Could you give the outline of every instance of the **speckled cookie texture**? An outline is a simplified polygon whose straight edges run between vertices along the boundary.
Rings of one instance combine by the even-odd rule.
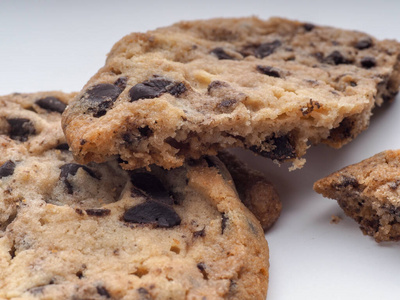
[[[153,166],[147,170],[124,171],[116,160],[101,164],[80,165],[75,161],[56,131],[61,132],[60,112],[46,112],[37,107],[36,95],[16,95],[0,98],[1,105],[11,110],[1,116],[7,120],[0,135],[3,154],[0,159],[0,299],[265,299],[268,286],[269,251],[260,224],[240,201],[229,174],[222,163],[214,156],[186,162],[184,166],[169,171]],[[32,152],[32,144],[42,132],[48,132],[46,142]],[[10,117],[28,120],[17,121],[19,130],[9,124]],[[67,104],[68,95],[60,94],[55,98]],[[57,118],[58,113],[58,128],[49,121]],[[16,98],[25,100],[19,103]]]
[[[323,196],[337,200],[339,204],[346,214],[354,219],[358,222],[363,233],[374,237],[377,242],[386,241],[400,241],[400,194],[399,190],[400,182],[400,150],[388,150],[375,155],[358,163],[344,168],[326,177],[321,179],[314,184],[314,189]]]
[[[399,84],[399,43],[389,40],[379,41],[365,33],[338,29],[276,18],[265,21],[255,18],[219,19],[183,22],[145,33],[132,33],[115,44],[108,56],[105,66],[94,75],[63,114],[63,130],[77,160],[81,163],[92,161],[101,162],[116,154],[124,161],[126,170],[154,164],[167,168],[180,167],[187,158],[197,158],[205,154],[216,154],[218,150],[230,147],[244,147],[279,162],[293,160],[295,169],[304,163],[303,156],[310,144],[325,143],[334,147],[340,147],[351,140],[368,126],[372,108],[396,96]]]

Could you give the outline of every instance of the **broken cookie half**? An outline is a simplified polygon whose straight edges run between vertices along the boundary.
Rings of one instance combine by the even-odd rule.
[[[377,154],[356,164],[344,168],[328,176],[317,181],[314,185],[314,190],[326,197],[336,199],[346,214],[358,222],[363,233],[374,237],[377,242],[386,241],[396,241],[400,240],[400,150],[389,150]]]
[[[304,162],[303,156],[311,144],[324,143],[337,148],[347,143],[368,127],[372,108],[395,97],[399,86],[399,63],[400,43],[389,40],[380,41],[364,33],[275,18],[266,21],[255,18],[237,18],[183,22],[144,33],[132,33],[115,44],[109,54],[105,65],[89,81],[63,114],[63,129],[76,159],[81,163],[105,161],[117,154],[123,161],[123,169],[134,169],[155,164],[168,169],[181,166],[189,158],[198,158],[203,155],[214,155],[223,148],[242,147],[278,162],[293,161],[295,167],[301,167]]]

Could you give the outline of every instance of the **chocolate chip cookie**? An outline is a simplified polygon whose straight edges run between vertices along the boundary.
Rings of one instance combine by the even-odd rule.
[[[334,147],[341,147],[368,127],[372,108],[394,98],[399,87],[399,43],[391,40],[380,41],[364,33],[275,18],[266,21],[254,18],[218,19],[184,22],[144,33],[132,33],[115,44],[108,56],[105,66],[94,75],[63,114],[63,128],[76,159],[81,163],[104,161],[115,154],[125,161],[124,168],[134,169],[154,164],[167,168],[180,167],[187,158],[197,158],[205,154],[213,155],[223,148],[244,147],[278,162],[293,161],[293,167],[301,167],[304,162],[302,158],[310,144],[324,143]]]
[[[336,199],[346,214],[354,219],[358,222],[363,233],[374,237],[377,242],[386,241],[396,241],[400,240],[400,198],[399,194],[400,178],[400,150],[388,150],[375,155],[356,164],[344,168],[326,177],[321,179],[314,184],[315,191],[329,198]]]
[[[41,299],[265,299],[268,286],[268,246],[259,223],[240,201],[224,166],[216,157],[207,157],[197,160],[189,160],[184,166],[170,171],[154,166],[146,170],[125,171],[118,164],[122,161],[113,160],[100,164],[92,163],[85,165],[76,163],[64,143],[53,130],[61,132],[60,122],[57,129],[47,118],[60,121],[60,112],[40,110],[35,104],[38,97],[23,95],[26,105],[17,102],[15,96],[1,97],[1,103],[13,117],[25,117],[33,126],[20,125],[22,129],[14,130],[8,125],[9,115],[3,114],[5,122],[0,135],[3,154],[0,158],[0,267],[0,298]],[[46,125],[51,127],[44,148],[30,152],[32,141],[46,130]]]

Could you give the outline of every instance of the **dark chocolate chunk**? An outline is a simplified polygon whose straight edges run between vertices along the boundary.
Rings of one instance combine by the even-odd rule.
[[[223,48],[219,47],[212,49],[210,53],[215,55],[220,60],[232,60],[235,58],[228,54],[227,54]]]
[[[85,210],[87,214],[87,215],[91,216],[102,217],[110,214],[110,210],[108,209],[87,209]]]
[[[342,64],[346,64],[351,63],[338,51],[336,50],[323,59],[323,62],[328,64],[337,65]]]
[[[16,166],[14,162],[10,160],[8,160],[0,166],[0,178],[6,177],[12,175],[14,172],[15,166]]]
[[[153,224],[158,227],[169,228],[181,224],[181,219],[178,214],[174,211],[172,207],[156,201],[149,200],[131,208],[124,213],[123,217],[124,221],[129,222],[143,224]]]
[[[333,184],[333,187],[336,188],[345,188],[349,186],[350,186],[354,188],[358,188],[360,185],[356,178],[344,175],[340,178],[340,182],[338,183]]]
[[[267,43],[264,43],[258,46],[255,50],[255,56],[258,58],[263,58],[268,56],[272,54],[278,47],[282,45],[281,41],[277,40],[275,40],[275,41]]]
[[[281,70],[277,68],[269,66],[264,66],[258,65],[257,68],[257,70],[263,74],[273,77],[280,78],[281,76]]]
[[[68,194],[72,194],[73,192],[73,188],[71,184],[67,179],[69,174],[73,176],[77,174],[78,169],[81,168],[85,171],[92,177],[97,179],[100,180],[100,176],[99,176],[92,170],[86,166],[74,163],[69,163],[64,165],[63,164],[60,168],[61,170],[60,174],[60,178],[65,184],[67,188],[68,192]]]
[[[198,231],[193,232],[193,236],[194,238],[203,237],[206,235],[205,230],[205,226],[204,228]]]
[[[213,81],[208,85],[207,92],[210,94],[214,89],[218,89],[224,87],[229,87],[229,84],[225,82],[216,80],[217,81]]]
[[[354,127],[356,126],[355,122],[356,121],[351,118],[345,118],[340,122],[339,126],[330,130],[330,136],[327,138],[335,142],[340,142],[351,137],[352,137]]]
[[[172,85],[167,87],[167,92],[170,94],[174,96],[178,96],[184,93],[187,89],[185,85],[183,83],[177,82]]]
[[[149,292],[148,291],[148,290],[142,287],[141,287],[137,290],[140,298],[137,300],[151,300],[153,299]]]
[[[138,172],[130,174],[131,181],[135,188],[139,189],[144,192],[144,194],[151,198],[153,200],[161,202],[168,205],[173,205],[173,200],[170,195],[168,191],[167,191],[162,183],[157,177],[152,174],[143,172]]]
[[[7,119],[7,121],[10,126],[9,137],[14,140],[17,140],[23,142],[27,141],[27,140],[30,135],[34,135],[36,132],[35,128],[33,124],[29,119],[23,118],[13,118],[11,119]]]
[[[310,23],[305,23],[304,25],[303,23],[303,28],[308,32],[313,30],[315,27],[315,25]]]
[[[197,268],[199,269],[202,274],[204,279],[207,280],[208,280],[208,275],[206,271],[206,265],[202,262],[201,262],[197,264]]]
[[[366,56],[361,59],[361,64],[363,68],[369,69],[376,66],[376,59],[373,57]]]
[[[69,150],[69,145],[67,143],[63,143],[58,145],[54,148],[56,149],[61,150]]]
[[[106,114],[118,97],[122,91],[117,85],[111,84],[107,84],[103,83],[105,84],[100,84],[90,87],[81,98],[81,101],[84,101],[88,103],[89,107],[88,111],[92,113],[94,117],[100,117]]]
[[[367,38],[364,38],[358,41],[356,45],[355,44],[355,48],[360,49],[358,50],[363,50],[371,47],[373,43],[372,39],[369,37],[365,37]]]
[[[98,294],[107,298],[111,298],[111,296],[108,291],[104,286],[97,286],[96,289]]]
[[[260,150],[260,148],[252,145],[249,149],[265,157],[269,158],[273,160],[284,161],[288,159],[296,158],[296,153],[295,148],[290,139],[287,135],[283,135],[278,137],[274,136],[266,139],[264,143],[273,146],[270,151]]]
[[[117,79],[114,83],[115,87],[116,86],[122,91],[126,88],[127,82],[127,77],[121,77]]]
[[[35,103],[40,107],[49,111],[57,112],[60,113],[64,112],[65,108],[66,108],[66,104],[61,101],[58,98],[50,96],[37,100]]]
[[[353,81],[350,81],[350,85],[353,87],[356,87],[357,85],[357,83]]]
[[[225,228],[226,230],[227,223],[229,219],[224,212],[223,214],[222,212],[221,217],[222,217],[221,224],[221,234],[224,234]]]
[[[149,127],[149,126],[146,125],[146,126],[138,128],[139,132],[141,135],[141,136],[145,137],[149,137],[153,132]]]
[[[156,78],[150,80],[139,83],[132,87],[129,92],[130,97],[132,102],[141,99],[149,99],[156,98],[167,92],[174,96],[178,96],[186,91],[186,87],[183,83],[170,81],[165,79]]]
[[[222,100],[218,105],[217,104],[218,108],[226,108],[230,107],[236,103],[237,103],[237,100],[233,99],[226,99]]]

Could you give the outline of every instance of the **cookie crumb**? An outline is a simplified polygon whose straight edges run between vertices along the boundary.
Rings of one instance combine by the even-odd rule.
[[[342,219],[341,217],[334,215],[331,216],[330,224],[338,224]]]

